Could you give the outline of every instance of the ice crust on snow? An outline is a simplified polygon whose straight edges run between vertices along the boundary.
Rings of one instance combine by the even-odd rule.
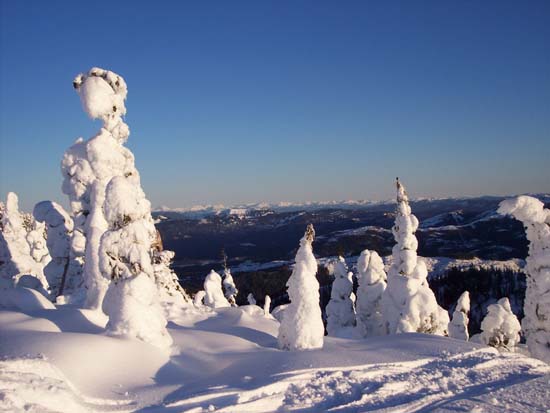
[[[525,316],[522,321],[522,325],[528,347],[532,355],[550,363],[550,233],[550,210],[544,208],[544,204],[535,198],[527,196],[521,196],[516,198],[503,201],[500,205],[498,212],[502,214],[508,214],[513,216],[524,224],[527,238],[529,242],[529,251],[526,263],[527,284],[524,307]]]
[[[321,348],[323,344],[324,328],[319,300],[319,284],[316,278],[317,268],[317,262],[313,254],[312,244],[315,233],[310,223],[304,236],[300,241],[300,246],[297,252],[293,271],[287,283],[290,302],[283,313],[278,335],[279,348],[286,350],[304,350]]]

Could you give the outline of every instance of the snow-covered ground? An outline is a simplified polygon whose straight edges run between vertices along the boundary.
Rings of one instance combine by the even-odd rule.
[[[273,412],[278,411],[397,412],[432,411],[455,412],[546,412],[550,403],[550,365],[516,353],[499,353],[494,349],[449,338],[418,334],[409,334],[363,339],[344,339],[325,337],[324,347],[316,351],[280,351],[277,346],[278,323],[256,306],[232,307],[213,310],[174,306],[165,308],[169,319],[168,330],[174,341],[171,355],[141,341],[110,337],[104,333],[106,318],[99,313],[67,306],[51,307],[35,293],[20,296],[18,309],[9,298],[1,300],[0,323],[0,411],[61,412]]]

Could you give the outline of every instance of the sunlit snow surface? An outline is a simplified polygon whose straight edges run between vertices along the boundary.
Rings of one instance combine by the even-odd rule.
[[[262,412],[288,411],[311,412],[333,411],[338,412],[413,412],[417,411],[472,412],[546,412],[550,402],[550,366],[518,354],[499,354],[496,350],[448,338],[416,334],[406,334],[357,340],[325,337],[324,349],[298,352],[277,350],[278,322],[267,316],[258,306],[212,309],[174,306],[166,309],[170,321],[168,329],[174,340],[173,352],[170,356],[143,342],[110,337],[102,333],[106,318],[94,312],[66,306],[40,309],[40,303],[29,295],[27,309],[24,300],[17,309],[8,310],[10,300],[5,300],[0,315],[0,411],[63,412]]]

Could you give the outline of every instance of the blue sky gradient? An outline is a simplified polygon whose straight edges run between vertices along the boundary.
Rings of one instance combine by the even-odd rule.
[[[549,192],[550,184],[550,1],[427,1],[377,2],[273,1],[127,2],[1,1],[0,126],[0,197],[11,191],[19,192],[22,206],[29,211],[36,202],[46,199],[67,202],[61,191],[60,159],[76,137],[92,137],[101,125],[87,118],[71,85],[74,75],[96,65],[124,75],[129,88],[126,120],[132,132],[128,143],[135,155],[145,191],[153,205],[186,206],[202,203],[233,203],[349,199],[387,199],[393,195],[393,178],[400,175],[414,197]]]

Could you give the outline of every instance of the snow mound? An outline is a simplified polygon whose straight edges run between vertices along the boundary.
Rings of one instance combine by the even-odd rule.
[[[23,312],[31,312],[41,310],[55,309],[55,307],[44,295],[33,289],[22,287],[15,287],[17,288],[0,289],[0,309],[5,310],[3,309],[17,310]]]

